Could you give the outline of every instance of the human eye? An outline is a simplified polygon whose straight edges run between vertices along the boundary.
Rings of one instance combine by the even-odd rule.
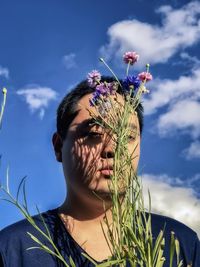
[[[128,136],[128,139],[131,143],[131,141],[135,141],[137,136],[137,132],[135,131],[131,132],[130,132]]]
[[[97,131],[89,131],[86,135],[87,137],[95,139],[96,138],[100,138],[102,135],[102,133]]]
[[[82,133],[82,137],[86,140],[100,140],[102,137],[103,133],[99,131],[95,130],[90,130],[92,129],[85,131]]]
[[[136,138],[136,136],[134,135],[129,135],[128,137],[129,141],[134,141]]]

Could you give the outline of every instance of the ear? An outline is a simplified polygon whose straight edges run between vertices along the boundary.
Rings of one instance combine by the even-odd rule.
[[[52,141],[54,148],[55,153],[57,161],[60,162],[62,162],[62,147],[63,143],[61,138],[59,134],[57,132],[53,134]]]

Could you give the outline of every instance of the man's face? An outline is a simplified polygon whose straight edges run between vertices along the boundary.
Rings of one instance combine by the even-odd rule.
[[[91,112],[97,115],[95,108],[90,106],[89,99],[92,98],[92,94],[86,94],[77,104],[78,113],[68,128],[67,135],[63,143],[61,152],[62,156],[62,163],[65,177],[66,177],[68,191],[72,190],[77,194],[94,194],[95,193],[100,196],[103,196],[110,193],[109,185],[113,171],[112,171],[114,160],[115,142],[113,139],[112,133],[97,125],[92,122]],[[135,172],[137,169],[140,153],[140,136],[139,125],[137,115],[132,114],[130,120],[130,125],[137,134],[130,139],[128,145],[128,150],[132,156],[132,165]],[[117,94],[117,102],[123,105],[124,101],[121,95]],[[116,101],[113,97],[114,102]]]

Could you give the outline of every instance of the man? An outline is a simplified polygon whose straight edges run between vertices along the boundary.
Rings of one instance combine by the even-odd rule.
[[[106,215],[109,223],[113,222],[111,212],[112,204],[110,194],[110,187],[115,149],[115,143],[109,131],[106,131],[94,123],[91,114],[96,112],[94,107],[89,104],[94,89],[89,87],[85,81],[77,86],[71,93],[64,97],[58,109],[57,118],[57,131],[53,136],[53,142],[56,158],[62,164],[67,187],[67,195],[65,201],[59,208],[48,211],[42,214],[46,224],[57,248],[68,264],[70,265],[70,257],[72,258],[76,266],[94,266],[94,262],[99,265],[112,255],[105,237],[106,229],[106,225],[103,219],[105,216],[105,205],[106,207]],[[25,220],[23,220],[6,228],[0,232],[0,267],[33,267],[46,266],[50,267],[59,266],[65,266],[58,258],[42,250],[36,249],[26,250],[37,245],[26,232],[30,232],[49,248],[53,249],[51,244],[38,230],[34,228]],[[166,245],[165,256],[166,260],[164,266],[169,267],[169,252],[170,232],[174,231],[180,242],[180,246],[181,250],[180,255],[183,261],[183,267],[192,262],[192,267],[200,267],[200,245],[196,233],[183,224],[169,218],[152,214],[152,229],[154,239],[159,234],[160,230],[165,229],[165,235]],[[134,134],[130,138],[128,145],[128,149],[132,156],[132,164],[136,173],[138,164],[140,152],[140,135],[142,131],[142,106],[138,105],[136,114],[132,114],[130,118],[130,125],[133,129]],[[40,217],[37,215],[33,217],[40,229],[46,232],[45,226]],[[124,101],[120,91],[117,92],[117,99],[113,98],[117,105],[123,105]],[[112,81],[112,78],[102,78],[108,82]],[[89,261],[82,253],[85,253],[93,262]],[[174,260],[174,267],[177,265]],[[121,194],[124,194],[123,189]]]

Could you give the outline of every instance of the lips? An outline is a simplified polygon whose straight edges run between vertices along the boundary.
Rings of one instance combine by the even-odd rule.
[[[104,166],[98,170],[104,175],[109,176],[113,174],[113,165],[108,165]]]
[[[106,165],[102,165],[100,169],[99,167],[100,172],[102,170],[113,170],[113,164],[104,164]]]
[[[100,172],[104,175],[109,176],[113,174],[113,170],[107,169],[102,169]]]

